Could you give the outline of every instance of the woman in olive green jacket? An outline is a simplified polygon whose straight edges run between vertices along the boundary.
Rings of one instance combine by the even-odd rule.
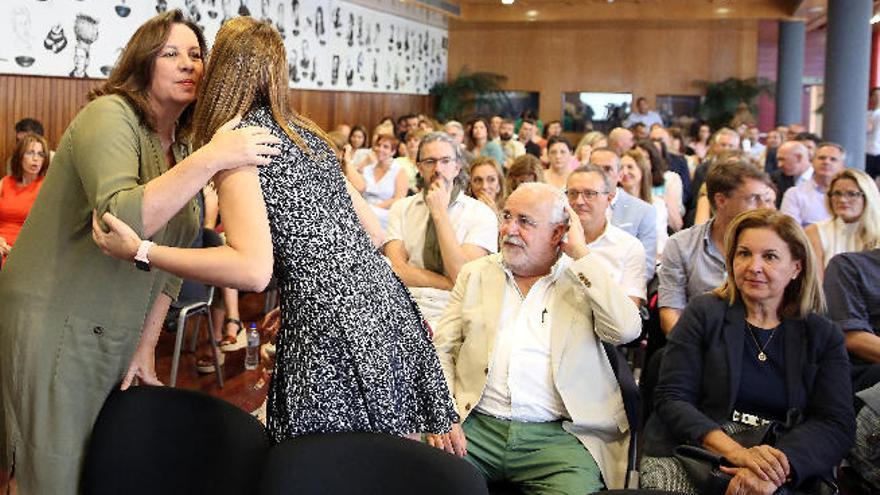
[[[0,463],[0,470],[12,470],[20,493],[76,494],[81,467],[91,429],[106,397],[125,377],[158,384],[152,367],[157,328],[181,282],[160,271],[140,271],[133,264],[104,256],[91,240],[92,212],[111,212],[123,219],[145,239],[176,246],[188,246],[197,229],[197,207],[192,198],[216,172],[245,165],[266,164],[277,140],[260,128],[233,129],[238,119],[222,127],[205,147],[190,155],[187,141],[193,105],[203,71],[204,38],[198,28],[176,10],[159,15],[141,26],[127,45],[108,81],[91,95],[93,100],[79,112],[64,134],[40,194],[22,230],[15,249],[0,273]]]

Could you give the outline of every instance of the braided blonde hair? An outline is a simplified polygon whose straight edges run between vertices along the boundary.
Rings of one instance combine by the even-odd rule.
[[[270,23],[243,16],[226,21],[217,34],[194,115],[195,147],[199,147],[209,142],[215,131],[238,114],[246,115],[255,103],[267,103],[275,120],[296,145],[306,153],[311,153],[302,137],[290,126],[291,122],[312,132],[332,146],[330,138],[318,125],[292,110],[289,103],[288,70],[285,48],[279,34]]]

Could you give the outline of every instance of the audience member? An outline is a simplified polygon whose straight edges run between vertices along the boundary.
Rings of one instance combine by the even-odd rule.
[[[723,254],[725,234],[731,221],[742,212],[757,208],[765,208],[772,205],[772,192],[767,175],[752,165],[746,158],[734,158],[712,165],[706,180],[707,196],[715,214],[708,222],[685,229],[670,237],[664,249],[659,271],[659,297],[658,302],[661,328],[667,335],[673,328],[690,300],[722,284],[726,275]]]
[[[540,159],[541,155],[541,147],[538,143],[534,141],[536,134],[537,128],[535,120],[530,118],[522,118],[518,132],[519,140],[524,146],[526,153],[530,154]]]
[[[501,115],[496,114],[490,117],[488,121],[489,125],[489,139],[497,142],[499,138],[501,125],[504,119]]]
[[[369,154],[371,147],[371,142],[369,138],[368,133],[365,127],[359,124],[355,124],[352,128],[348,138],[348,142],[351,146],[353,151],[353,160],[357,161],[363,158],[357,154],[360,153],[363,155]]]
[[[772,130],[767,133],[766,144],[766,148],[761,161],[764,171],[772,175],[778,168],[777,151],[779,146],[784,142],[783,138],[783,134],[776,130]]]
[[[661,199],[665,204],[667,216],[667,225],[674,233],[682,229],[683,223],[684,208],[683,199],[683,188],[679,174],[667,170],[667,163],[652,142],[645,140],[638,142],[632,150],[648,159],[651,168],[652,204],[654,197]],[[663,144],[659,143],[662,150]]]
[[[619,156],[621,156],[634,147],[634,137],[632,132],[627,129],[618,127],[612,130],[609,134],[607,140],[609,148]]]
[[[669,236],[668,231],[668,213],[666,204],[663,198],[655,196],[652,191],[652,177],[651,166],[648,159],[642,154],[632,149],[620,158],[619,186],[627,193],[652,205],[656,213],[656,224],[657,238],[656,242],[657,250],[655,262],[659,260]]]
[[[822,276],[824,268],[834,255],[845,252],[853,252],[874,249],[880,246],[880,195],[876,184],[866,173],[856,169],[844,169],[833,178],[828,189],[826,204],[831,214],[830,219],[810,225],[806,229],[806,233],[811,242],[814,253],[818,262],[820,276]]]
[[[629,127],[630,132],[632,132],[635,141],[646,139],[649,137],[649,132],[647,127],[641,122],[638,122]]]
[[[469,179],[468,196],[479,200],[485,204],[498,216],[506,198],[506,184],[501,166],[489,156],[476,158],[471,165],[468,173]]]
[[[607,217],[607,210],[610,203],[609,197],[613,188],[610,180],[600,168],[587,164],[573,171],[568,178],[566,192],[570,206],[577,216],[584,231],[585,242],[590,251],[606,262],[612,279],[619,284],[637,307],[641,307],[646,300],[645,254],[644,248],[637,238],[611,224]]]
[[[545,184],[526,184],[510,195],[501,216],[501,253],[466,264],[456,282],[452,299],[435,334],[435,345],[462,423],[446,436],[429,435],[428,442],[464,457],[489,481],[508,480],[530,491],[575,494],[591,493],[604,487],[622,488],[626,470],[629,429],[618,383],[600,341],[616,345],[635,339],[641,331],[639,313],[594,253],[586,245],[579,221],[569,217],[563,192]]]
[[[799,185],[810,180],[813,174],[813,170],[810,161],[808,149],[802,143],[795,141],[787,141],[779,146],[777,150],[778,169],[771,176],[776,186],[778,198],[777,203],[777,208],[781,206],[782,199],[789,188]]]
[[[752,125],[747,128],[746,139],[742,143],[749,142],[747,151],[745,144],[743,148],[750,156],[756,159],[760,159],[765,153],[767,146],[761,143],[760,138],[760,131],[758,127],[754,125]]]
[[[389,210],[394,203],[406,196],[409,185],[407,173],[399,161],[393,159],[394,151],[397,147],[397,141],[394,136],[386,134],[379,136],[373,150],[373,162],[362,170],[365,185],[362,195],[378,218],[384,230],[388,227]],[[421,132],[417,128],[414,132]]]
[[[468,150],[472,153],[475,158],[484,156],[493,158],[497,163],[503,163],[505,159],[504,153],[499,144],[488,139],[488,125],[484,118],[478,118],[473,120],[469,123],[468,140]]]
[[[32,118],[24,118],[15,123],[14,127],[16,144],[25,136],[30,133],[45,137],[44,127],[40,121]],[[12,168],[12,156],[7,160],[6,165],[5,174],[10,176]],[[47,148],[46,149],[50,160],[54,153]]]
[[[650,138],[657,148],[666,164],[669,171],[678,174],[681,184],[682,216],[684,213],[684,205],[689,205],[691,193],[691,176],[688,161],[681,152],[680,148],[681,140],[678,141],[678,147],[674,146],[671,130],[668,130],[661,127],[655,127],[650,133]]]
[[[351,126],[345,123],[338,123],[333,130],[333,131],[341,133],[344,137],[346,141],[348,140],[352,130]]]
[[[637,98],[635,107],[633,112],[629,114],[623,123],[623,127],[629,128],[639,122],[645,126],[646,132],[655,124],[663,126],[662,118],[660,116],[656,111],[649,109],[648,103],[646,97]]]
[[[789,216],[771,210],[763,209],[742,213],[732,221],[724,248],[725,269],[724,285],[691,301],[668,340],[655,393],[655,413],[646,424],[644,456],[640,468],[641,488],[669,490],[678,493],[704,493],[705,486],[695,486],[680,461],[672,455],[678,445],[696,445],[725,458],[732,466],[720,469],[732,477],[726,493],[772,494],[784,486],[788,491],[811,485],[819,479],[832,480],[833,472],[853,443],[855,424],[852,395],[844,339],[838,328],[823,316],[825,303],[808,242],[800,226]],[[747,444],[742,438],[752,431],[758,432],[771,420],[782,424],[774,440],[765,438]]]
[[[584,135],[579,142],[575,150],[575,156],[581,166],[589,164],[589,160],[592,150],[607,147],[607,139],[605,135],[598,131],[591,131],[584,134]]]
[[[735,151],[740,150],[740,139],[738,134],[730,128],[724,127],[715,132],[710,140],[711,144],[705,158],[695,170],[691,184],[691,190],[695,192],[693,193],[690,211],[687,215],[691,218],[685,218],[685,225],[689,226],[694,224],[693,218],[700,196],[699,192],[705,181],[708,172],[712,164],[715,162],[718,155]]]
[[[549,141],[553,137],[557,137],[562,136],[563,127],[560,121],[554,120],[546,123],[544,128],[543,137],[545,141]]]
[[[394,162],[400,165],[407,177],[407,185],[409,191],[417,192],[418,190],[416,181],[418,173],[416,162],[416,157],[421,140],[428,134],[423,129],[419,128],[407,132],[405,144],[405,155],[394,158]]]
[[[483,203],[464,194],[465,187],[460,149],[455,140],[445,133],[436,132],[428,135],[422,140],[418,153],[418,165],[422,192],[396,202],[390,210],[384,254],[390,259],[393,269],[409,289],[431,327],[436,328],[436,323],[447,304],[454,281],[464,263],[497,251],[498,221],[491,209]]]
[[[646,277],[649,281],[654,275],[657,247],[656,213],[653,207],[643,200],[631,195],[619,187],[615,187],[611,193],[611,210],[610,217],[611,223],[639,239],[645,249]],[[608,177],[612,185],[618,186],[620,177],[620,158],[614,150],[607,148],[603,148],[592,151],[589,164],[600,167]]]
[[[690,145],[696,155],[700,160],[704,160],[711,146],[709,141],[712,137],[712,131],[710,125],[707,123],[701,123],[697,128],[697,132],[693,140]]]
[[[802,144],[807,148],[809,155],[809,159],[811,162],[814,158],[816,149],[822,141],[820,137],[815,134],[807,132],[800,132],[795,135],[793,140]]]
[[[868,110],[867,121],[866,160],[865,171],[875,180],[880,174],[880,87],[874,87],[870,93],[870,109]]]
[[[520,184],[531,182],[544,182],[544,172],[539,159],[533,155],[527,153],[515,159],[507,173],[507,190],[509,194],[518,188]]]
[[[31,133],[26,133],[18,139],[11,158],[11,174],[0,178],[0,261],[4,261],[12,248],[36,198],[43,183],[43,179],[50,164],[47,141],[42,135]]]
[[[572,170],[572,164],[573,158],[571,144],[565,137],[559,136],[551,136],[548,141],[547,148],[547,153],[549,161],[549,166],[544,175],[544,182],[560,189],[561,190],[565,188],[568,176]]]
[[[838,144],[829,142],[820,144],[812,161],[813,165],[813,173],[811,178],[787,190],[781,202],[780,211],[791,216],[800,224],[805,227],[811,224],[828,219],[830,215],[826,202],[826,193],[833,178],[844,168],[846,156],[844,149]]]
[[[418,129],[419,125],[419,116],[416,114],[406,114],[398,117],[397,122],[395,135],[400,143],[405,142],[405,137],[407,132]]]
[[[501,124],[499,130],[498,142],[501,146],[504,153],[505,159],[503,165],[505,169],[509,169],[514,160],[526,153],[523,143],[519,142],[514,131],[514,121],[510,119],[504,119]]]
[[[858,252],[842,253],[832,257],[825,271],[824,290],[828,304],[828,317],[839,325],[844,332],[845,342],[852,366],[853,390],[857,392],[871,387],[880,382],[880,300],[880,248]]]
[[[460,122],[452,120],[445,123],[443,128],[444,132],[452,138],[459,148],[463,162],[462,161],[462,166],[469,166],[473,161],[475,157],[474,154],[469,151],[465,143],[465,133],[463,125]]]

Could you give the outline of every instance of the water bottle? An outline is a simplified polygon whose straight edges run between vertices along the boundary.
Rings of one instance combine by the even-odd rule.
[[[257,369],[259,362],[259,358],[260,336],[255,323],[251,323],[248,328],[246,335],[247,335],[247,348],[245,360],[245,370],[253,370]]]

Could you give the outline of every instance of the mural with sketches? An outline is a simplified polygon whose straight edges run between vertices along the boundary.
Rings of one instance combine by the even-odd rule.
[[[203,29],[210,44],[223,21],[236,16],[247,15],[272,21],[283,38],[287,49],[291,88],[426,94],[435,81],[446,79],[447,61],[447,30],[367,8],[341,0],[3,0],[0,6],[0,73],[53,76],[103,78],[109,74],[122,48],[139,25],[157,12],[172,8],[180,8]]]

